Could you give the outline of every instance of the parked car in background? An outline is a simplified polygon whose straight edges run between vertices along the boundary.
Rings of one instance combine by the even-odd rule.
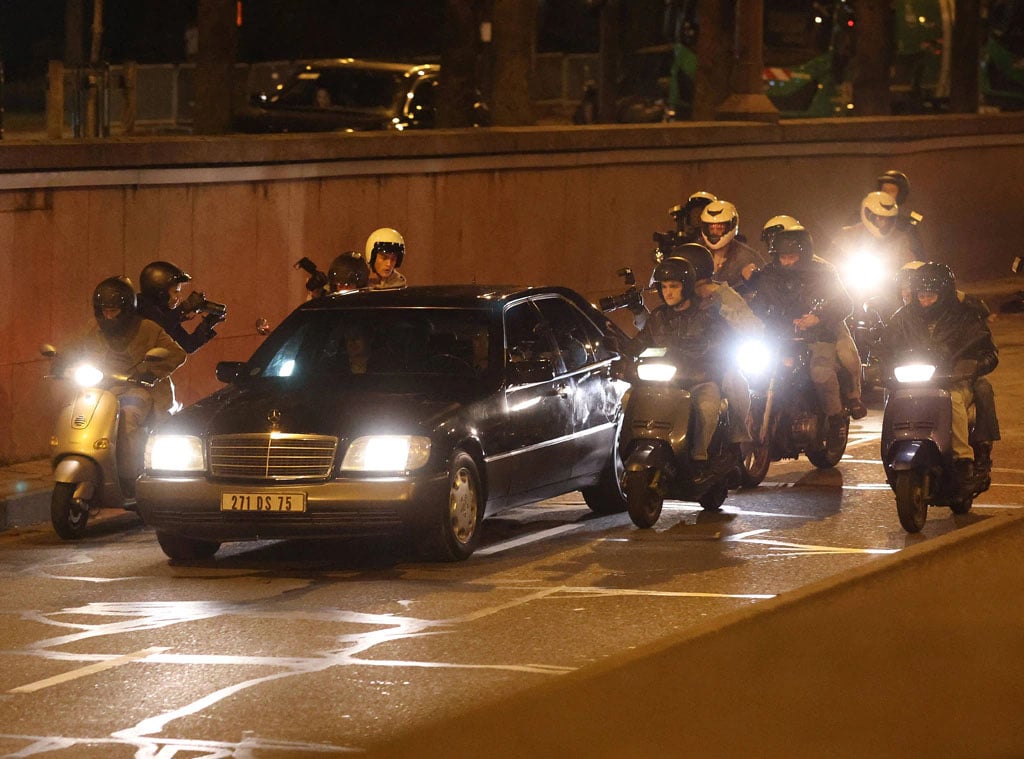
[[[216,371],[228,386],[175,415],[149,438],[144,476],[137,483],[138,509],[170,559],[186,560],[212,557],[222,542],[288,538],[320,538],[410,531],[429,557],[444,560],[466,559],[478,545],[482,518],[512,507],[580,489],[591,510],[606,514],[626,509],[616,444],[625,382],[611,378],[610,365],[616,356],[604,347],[607,334],[623,340],[622,332],[579,294],[566,288],[469,285],[355,292],[314,299],[297,308],[245,362],[222,362]]]
[[[239,131],[260,133],[429,129],[435,126],[440,67],[436,64],[417,64],[373,61],[345,58],[313,61],[301,65],[275,92],[256,94],[247,109],[237,116],[235,126]],[[477,106],[478,123],[486,124],[486,108],[479,102]]]

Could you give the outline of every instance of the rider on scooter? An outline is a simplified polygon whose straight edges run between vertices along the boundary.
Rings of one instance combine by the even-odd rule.
[[[978,375],[972,383],[972,390],[976,421],[971,434],[971,442],[975,455],[975,468],[982,474],[987,475],[991,469],[991,453],[994,442],[1001,439],[993,388],[987,378]],[[923,261],[912,261],[902,267],[897,276],[897,286],[899,290],[901,303],[905,305],[912,301],[911,281],[914,272],[927,264]],[[993,313],[985,301],[978,296],[956,289],[957,301],[974,311],[988,324],[995,318]]]
[[[76,359],[97,361],[108,371],[155,381],[154,387],[148,388],[137,384],[125,385],[114,391],[118,396],[124,427],[119,449],[119,472],[126,490],[130,494],[134,492],[134,481],[141,472],[147,433],[147,421],[152,413],[158,420],[168,415],[175,404],[171,373],[185,362],[187,353],[157,323],[141,317],[136,311],[135,289],[123,278],[111,277],[100,282],[91,294],[95,322],[58,355],[62,367],[76,363]],[[158,361],[144,361],[147,351],[157,347],[165,349],[168,357]]]
[[[961,301],[957,296],[955,277],[947,265],[929,262],[910,272],[910,301],[895,314],[885,328],[880,341],[881,350],[888,361],[896,360],[901,353],[909,350],[928,351],[947,364],[943,369],[951,372],[958,361],[974,362],[972,376],[955,382],[949,389],[953,412],[952,431],[955,465],[962,492],[969,492],[983,472],[976,471],[974,450],[969,439],[969,410],[974,400],[973,386],[975,381],[994,370],[998,364],[998,352],[986,322],[979,312]],[[987,463],[982,461],[979,470]]]
[[[636,356],[650,346],[662,346],[676,351],[681,375],[685,375],[695,410],[694,431],[690,451],[691,458],[698,465],[699,477],[708,475],[708,447],[718,422],[722,396],[721,385],[734,339],[733,330],[716,308],[700,308],[700,298],[696,295],[694,269],[689,262],[681,258],[667,258],[656,267],[653,277],[663,304],[652,312],[643,329],[634,340],[633,351]]]
[[[153,261],[143,268],[140,275],[140,291],[137,296],[136,309],[141,317],[156,322],[190,355],[211,340],[216,335],[215,326],[225,318],[224,312],[207,313],[196,328],[190,333],[183,327],[183,322],[195,314],[182,314],[180,294],[182,285],[191,281],[191,276],[176,265],[165,261]]]
[[[773,261],[757,274],[756,289],[750,301],[752,309],[762,320],[768,329],[783,335],[797,335],[811,341],[811,377],[817,391],[822,410],[831,420],[844,415],[837,370],[836,340],[843,323],[852,311],[852,303],[834,267],[826,261],[813,255],[813,244],[810,233],[800,227],[780,231],[771,236],[769,249]]]

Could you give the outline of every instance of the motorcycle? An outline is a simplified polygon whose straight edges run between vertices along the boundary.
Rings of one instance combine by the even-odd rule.
[[[888,394],[884,410],[881,438],[881,455],[887,481],[894,493],[900,525],[909,533],[919,532],[925,525],[929,505],[949,506],[954,514],[968,514],[975,497],[989,488],[991,481],[988,475],[976,476],[966,487],[955,470],[952,443],[952,404],[948,387],[955,382],[973,377],[973,361],[959,361],[951,371],[942,372],[931,356],[903,356],[895,366],[887,382]]]
[[[106,373],[90,363],[80,363],[50,377],[73,383],[76,389],[74,399],[59,412],[51,442],[51,453],[54,481],[50,512],[52,526],[58,536],[68,541],[81,538],[91,516],[95,516],[101,508],[120,508],[134,510],[134,496],[125,492],[126,488],[119,475],[118,442],[122,428],[118,397],[113,391],[116,387],[133,384],[151,388],[154,383],[124,374]],[[162,348],[151,348],[143,361],[159,361],[167,358],[168,352]],[[58,355],[52,345],[44,345],[41,354],[52,359]]]
[[[854,303],[854,311],[846,321],[860,357],[862,391],[867,392],[883,386],[882,367],[876,348],[887,319],[899,306],[894,284],[896,272],[889,269],[883,258],[870,251],[863,251],[846,259],[841,265],[841,277]]]
[[[764,479],[772,462],[784,459],[797,459],[802,452],[814,466],[820,468],[834,467],[842,458],[847,445],[850,417],[844,413],[840,423],[835,423],[821,410],[817,392],[810,374],[812,342],[800,337],[782,337],[775,341],[748,341],[738,350],[738,362],[751,387],[750,429],[752,442],[741,444],[741,487],[757,487]]]
[[[618,369],[632,385],[623,400],[623,420],[619,435],[619,448],[624,461],[623,490],[626,495],[628,512],[636,527],[650,528],[659,520],[665,498],[698,502],[704,510],[717,510],[723,505],[729,489],[738,481],[739,454],[737,445],[729,443],[728,404],[723,400],[718,422],[708,448],[708,470],[700,474],[690,454],[692,399],[689,390],[676,380],[680,367],[666,347],[644,349],[629,371]]]

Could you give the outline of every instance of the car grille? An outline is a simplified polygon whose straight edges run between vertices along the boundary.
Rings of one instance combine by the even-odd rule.
[[[210,470],[213,477],[271,480],[310,480],[327,478],[331,472],[338,442],[337,437],[278,433],[274,434],[250,434],[213,437],[210,442]]]

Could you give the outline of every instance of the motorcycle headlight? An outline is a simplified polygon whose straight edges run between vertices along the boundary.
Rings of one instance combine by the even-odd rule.
[[[202,440],[196,436],[161,434],[150,435],[145,452],[145,468],[152,471],[175,472],[194,472],[205,471],[205,453]]]
[[[908,383],[925,382],[931,379],[934,374],[936,366],[928,364],[909,364],[905,365],[894,367],[894,375],[897,381],[901,383]]]
[[[673,379],[677,371],[677,367],[673,364],[669,363],[655,362],[642,362],[637,367],[637,374],[640,379],[644,381],[657,382],[667,382]]]
[[[91,365],[83,364],[74,368],[72,372],[72,379],[79,387],[92,387],[100,383],[104,377],[103,372]]]
[[[760,340],[749,340],[742,343],[737,350],[736,355],[737,366],[743,375],[747,377],[761,376],[767,372],[771,365],[772,354],[768,345]]]
[[[357,438],[349,446],[340,468],[345,471],[400,472],[415,470],[425,465],[429,457],[430,447],[430,438],[418,436],[394,435],[376,435]]]
[[[889,273],[881,258],[875,254],[864,250],[848,258],[844,265],[844,282],[854,291],[872,293],[877,292],[891,280]]]

